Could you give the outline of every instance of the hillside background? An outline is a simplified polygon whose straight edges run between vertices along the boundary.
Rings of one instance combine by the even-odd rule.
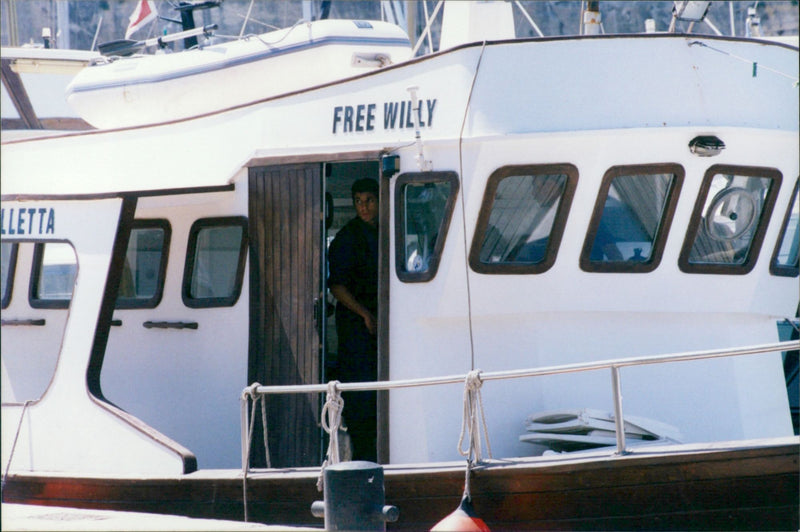
[[[101,43],[124,38],[129,17],[136,7],[137,0],[0,0],[2,24],[0,34],[3,47],[41,43],[42,28],[50,27],[57,47],[89,50]],[[713,1],[708,15],[714,25],[725,35],[744,35],[748,7],[756,6],[764,35],[798,35],[798,1]],[[600,1],[604,33],[631,33],[644,31],[646,18],[655,19],[657,32],[668,29],[672,14],[673,1]],[[582,1],[562,1],[522,0],[523,5],[545,36],[578,34]],[[253,4],[245,33],[263,33],[275,27],[288,27],[303,18],[303,2],[298,0],[256,0]],[[217,22],[219,38],[239,36],[251,2],[247,0],[224,0],[220,8],[198,11],[195,17],[197,25]],[[376,0],[332,0],[330,18],[381,19],[381,2]],[[133,39],[145,39],[164,32],[180,31],[179,24],[159,20],[133,35]],[[514,9],[517,37],[536,36],[534,31],[515,5]],[[156,0],[160,15],[175,19],[181,18],[170,7],[178,1]],[[420,1],[408,3],[418,9],[420,25],[424,23],[424,7],[432,14],[436,0]],[[321,1],[305,1],[307,13],[310,9],[313,16],[318,16]],[[713,33],[710,27],[702,23],[695,25],[694,33]],[[438,40],[439,23],[433,26],[434,48]],[[680,23],[679,30],[686,31],[688,24]]]

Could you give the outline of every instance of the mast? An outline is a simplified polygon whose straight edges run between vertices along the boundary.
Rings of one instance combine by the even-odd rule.
[[[598,35],[602,33],[602,19],[599,8],[600,1],[588,1],[587,6],[582,15],[581,24],[581,34],[586,35]]]

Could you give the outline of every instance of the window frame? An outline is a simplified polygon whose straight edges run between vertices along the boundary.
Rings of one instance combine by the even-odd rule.
[[[800,260],[796,260],[793,266],[778,264],[778,256],[786,235],[793,208],[796,202],[800,202],[798,195],[800,192],[800,177],[798,177],[794,187],[792,193],[781,227],[771,260],[769,270],[772,275],[788,277],[796,277],[800,276]]]
[[[685,169],[678,163],[655,163],[639,165],[622,165],[609,168],[604,175],[596,200],[579,260],[581,270],[588,272],[605,273],[649,273],[656,269],[662,260],[670,227],[672,223],[685,176]],[[604,211],[607,197],[612,183],[616,177],[636,175],[656,175],[658,174],[670,174],[674,176],[667,192],[660,222],[657,231],[653,238],[650,258],[643,262],[613,261],[592,261],[590,257]]]
[[[44,299],[36,296],[36,291],[41,273],[45,245],[63,243],[72,247],[75,258],[76,273],[75,280],[76,282],[79,272],[79,264],[77,254],[71,242],[52,240],[53,241],[39,242],[34,243],[33,257],[29,284],[28,297],[29,304],[31,308],[42,309],[69,309],[72,299],[72,295],[67,299]],[[74,284],[73,286],[73,296],[74,294]]]
[[[685,273],[710,274],[745,275],[753,270],[762,247],[764,238],[769,222],[782,183],[782,174],[775,168],[718,164],[710,167],[706,170],[701,187],[698,193],[678,260],[679,269]],[[741,264],[695,263],[688,261],[695,242],[704,213],[704,209],[713,178],[719,174],[724,174],[771,179],[772,181],[761,211],[745,261]]]
[[[399,280],[405,283],[427,282],[433,279],[437,273],[456,203],[460,189],[458,174],[453,171],[437,171],[433,172],[412,172],[401,174],[397,179],[394,189],[395,226],[395,272]],[[415,185],[431,183],[445,183],[449,183],[451,187],[444,214],[435,246],[426,270],[418,272],[410,272],[405,269],[405,256],[404,252],[405,238],[405,222],[404,197],[403,190],[406,185]]]
[[[125,310],[130,309],[155,308],[159,305],[163,295],[171,237],[171,227],[169,221],[165,219],[134,219],[129,236],[135,229],[144,229],[155,228],[164,230],[164,237],[162,249],[161,259],[158,270],[158,281],[154,295],[150,299],[128,298],[124,298],[118,295],[115,305],[115,309]],[[127,244],[130,245],[130,236]]]
[[[182,283],[181,296],[185,306],[191,308],[201,308],[230,307],[235,305],[241,294],[249,240],[248,233],[248,219],[243,216],[229,216],[197,219],[192,225],[189,231]],[[197,299],[190,296],[191,283],[194,267],[197,244],[197,237],[201,230],[211,227],[230,226],[239,225],[242,229],[242,237],[238,257],[237,269],[234,280],[234,287],[230,296]]]
[[[476,223],[468,259],[470,268],[477,273],[498,275],[519,274],[539,274],[548,271],[555,263],[579,179],[579,173],[577,167],[569,163],[557,163],[559,164],[527,165],[511,165],[502,167],[494,171],[488,178]],[[552,175],[563,174],[567,177],[563,193],[561,196],[550,233],[544,258],[541,262],[524,264],[516,263],[485,263],[480,260],[480,254],[489,224],[490,217],[499,183],[507,177],[520,176]]]
[[[2,300],[0,308],[5,309],[9,307],[12,297],[13,291],[13,287],[15,276],[19,246],[19,242],[10,242],[11,247],[8,270],[8,277],[6,280],[6,289],[2,295]]]

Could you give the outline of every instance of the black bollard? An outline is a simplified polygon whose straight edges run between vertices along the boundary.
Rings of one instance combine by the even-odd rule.
[[[325,530],[343,530],[384,531],[386,521],[392,522],[397,520],[399,512],[395,506],[384,506],[385,496],[384,492],[383,469],[379,464],[363,461],[344,462],[327,467],[324,471],[324,501],[316,501],[312,504],[311,511],[314,516],[325,518]]]

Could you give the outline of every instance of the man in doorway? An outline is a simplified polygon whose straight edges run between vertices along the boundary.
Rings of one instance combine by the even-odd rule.
[[[329,287],[337,302],[335,314],[338,343],[337,355],[338,367],[336,378],[343,382],[375,381],[377,377],[377,337],[378,225],[378,208],[379,184],[373,179],[359,179],[352,185],[351,193],[357,216],[348,222],[336,235],[329,248]],[[376,461],[376,391],[366,392],[351,392],[343,395],[345,406],[343,414],[352,441],[353,459],[358,460]]]

